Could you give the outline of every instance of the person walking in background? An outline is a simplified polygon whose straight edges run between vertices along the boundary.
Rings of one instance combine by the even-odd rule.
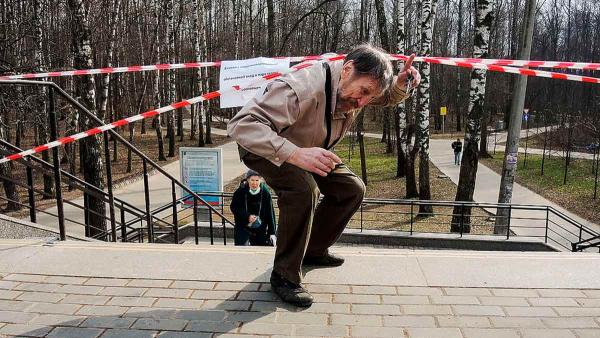
[[[460,165],[462,149],[462,143],[459,137],[457,140],[451,144],[452,148],[454,151],[454,161],[455,165]]]
[[[274,210],[271,195],[268,188],[262,182],[262,178],[259,173],[249,170],[238,188],[234,193],[230,207],[233,214],[235,222],[234,231],[234,241],[235,245],[272,246],[276,246],[276,224]]]

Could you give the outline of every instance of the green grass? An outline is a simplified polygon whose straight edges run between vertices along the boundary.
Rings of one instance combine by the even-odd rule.
[[[396,156],[393,154],[385,154],[386,147],[386,143],[381,143],[379,139],[371,138],[364,138],[365,142],[365,149],[368,179],[369,183],[373,183],[387,181],[395,179],[396,169]],[[353,149],[350,149],[350,161],[348,161],[349,155],[350,138],[346,137],[336,146],[334,151],[350,168],[354,172],[360,176],[361,170],[360,151],[358,142],[355,138]]]

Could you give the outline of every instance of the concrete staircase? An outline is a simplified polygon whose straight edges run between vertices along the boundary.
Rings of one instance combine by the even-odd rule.
[[[0,242],[0,336],[99,337],[223,337],[336,336],[437,337],[597,337],[600,333],[600,256],[596,254],[548,252],[474,252],[439,250],[380,249],[364,247],[337,247],[333,249],[348,259],[340,268],[306,270],[304,282],[317,300],[309,309],[299,309],[282,303],[271,293],[268,281],[274,248],[197,245],[118,244],[94,242],[51,242],[27,240],[5,240]]]

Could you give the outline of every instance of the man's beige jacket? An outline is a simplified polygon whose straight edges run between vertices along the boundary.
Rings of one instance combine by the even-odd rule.
[[[326,95],[325,91],[326,69],[319,63],[312,66],[284,76],[269,83],[264,90],[246,104],[229,122],[227,132],[241,147],[240,152],[242,156],[248,151],[267,159],[279,167],[300,147],[324,147],[327,131],[325,119]],[[331,106],[332,114],[330,144],[325,148],[330,148],[340,141],[351,126],[358,110],[342,113],[335,112],[337,94],[343,61],[330,62],[332,88],[331,93]],[[396,104],[409,97],[402,88],[398,87],[394,78],[394,86],[368,104],[370,105],[387,106]]]

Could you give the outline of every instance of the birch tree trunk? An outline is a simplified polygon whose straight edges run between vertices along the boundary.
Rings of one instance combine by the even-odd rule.
[[[106,67],[112,67],[113,63],[112,62],[114,52],[115,38],[117,25],[116,22],[119,15],[119,0],[112,0],[110,13],[108,19],[108,25],[110,29],[109,35],[107,38],[108,43],[106,61]],[[110,74],[106,74],[102,76],[100,92],[98,103],[98,117],[103,120],[106,118],[110,83]]]
[[[407,120],[406,136],[407,143],[406,176],[406,198],[415,198],[419,196],[418,186],[417,188],[416,168],[415,161],[419,151],[419,147],[416,143],[416,137],[413,145],[413,136],[415,133],[416,128],[415,121],[416,108],[418,104],[418,99],[414,98],[409,106],[405,102],[406,122]],[[412,50],[417,51],[420,49],[420,42],[422,38],[421,33],[421,25],[419,21],[415,25],[415,33],[413,37],[414,41],[412,41]],[[421,13],[422,1],[418,1],[417,4],[415,13]],[[404,34],[406,38],[408,35]]]
[[[174,13],[174,0],[165,0],[165,12],[167,24],[167,32],[166,30],[168,49],[167,54],[169,63],[174,63],[175,49]],[[166,112],[167,121],[168,157],[175,157],[175,130],[174,111]],[[168,74],[168,102],[173,104],[176,100],[176,95],[175,72],[169,69]]]
[[[194,52],[196,55],[196,62],[201,62],[206,48],[206,39],[204,35],[204,5],[198,0],[193,0],[192,5],[194,9],[192,24],[194,43]],[[206,106],[203,101],[196,105],[196,113],[198,117],[198,123],[195,124],[198,126],[198,147],[204,147],[204,127],[202,124],[202,119],[206,112]],[[204,72],[203,68],[197,68],[196,73],[196,83],[195,87],[198,91],[198,93],[204,93],[204,78],[203,74]]]
[[[430,65],[427,63],[421,63],[421,68],[422,80],[419,89],[419,93],[418,108],[416,114],[416,143],[415,148],[418,147],[419,155],[419,200],[431,200],[429,172],[429,129],[430,97]],[[437,4],[437,0],[423,0],[422,5],[421,28],[421,56],[427,56],[431,55],[433,30]],[[419,215],[426,216],[434,211],[431,205],[420,204],[419,209]]]
[[[466,127],[458,186],[455,201],[473,201],[473,195],[475,187],[478,164],[478,150],[481,134],[481,127],[485,98],[486,70],[473,69],[471,73],[471,77],[469,110],[466,119]],[[494,17],[494,0],[477,0],[474,43],[474,58],[487,58],[488,54],[490,33]],[[470,221],[471,207],[456,207],[454,208],[451,231],[456,232],[460,232],[461,217],[462,218],[463,232],[470,232]]]
[[[21,208],[19,204],[19,197],[14,183],[10,181],[13,177],[12,173],[13,169],[12,161],[6,163],[0,164],[0,175],[7,178],[5,179],[1,178],[6,198],[8,199],[6,208],[2,210],[3,212],[20,210]],[[7,113],[3,108],[0,112],[0,139],[4,140],[8,140],[8,137],[6,129],[6,123],[5,116]],[[3,152],[2,157],[6,154],[11,154],[14,152],[0,146],[0,150]]]
[[[211,0],[205,0],[204,4],[205,14],[204,26],[204,30],[206,45],[205,49],[206,53],[205,55],[208,59],[212,59],[212,52],[208,52],[212,50],[212,24],[213,20],[212,9],[213,4]],[[205,125],[205,144],[212,144],[211,126],[212,118],[212,111],[216,101],[212,100],[207,102],[206,106]],[[211,88],[213,69],[205,68],[204,72],[205,75],[204,80],[205,88]]]
[[[74,56],[73,60],[75,69],[93,69],[92,52],[89,39],[90,33],[87,12],[83,0],[68,0],[68,6],[71,13],[72,27],[72,48]],[[85,181],[103,190],[105,186],[101,146],[98,135],[81,139],[80,144]],[[89,236],[102,239],[106,238],[105,204],[103,200],[88,194],[87,193],[88,205],[91,213],[88,222],[90,227]],[[91,113],[96,114],[96,95],[95,82],[93,76],[79,76],[74,78],[76,96],[80,101]],[[85,131],[94,125],[85,113],[80,115],[80,128]]]
[[[34,33],[35,39],[33,47],[33,56],[35,63],[34,69],[38,72],[45,72],[43,57],[43,43],[42,5],[42,1],[33,1],[33,8]],[[48,133],[48,114],[46,106],[47,96],[47,92],[46,87],[38,87],[35,90],[38,96],[35,102],[37,111],[36,118],[36,123],[38,127],[38,144],[44,144],[50,141]],[[54,194],[53,176],[45,174],[43,177],[44,194],[43,199],[51,199]],[[50,162],[50,154],[47,150],[41,153],[43,161]]]
[[[404,100],[395,107],[394,116],[396,137],[397,159],[397,164],[396,177],[399,178],[406,176],[407,168],[407,154],[408,150],[407,133],[407,119]],[[405,4],[404,0],[395,0],[396,41],[396,52],[403,55],[405,52],[405,40],[406,36],[405,31]],[[404,64],[398,61],[398,71],[402,70]]]
[[[518,149],[520,137],[521,124],[525,98],[527,83],[527,76],[519,75],[515,82],[511,104],[511,109],[509,119],[508,132],[503,164],[499,194],[498,203],[511,203],[516,170]],[[533,30],[535,22],[536,4],[536,0],[527,0],[525,6],[525,18],[522,27],[522,32],[519,47],[519,59],[528,60],[530,57],[532,44]],[[498,210],[494,230],[495,234],[505,234],[508,230],[508,210]]]
[[[155,28],[154,47],[154,51],[156,58],[156,63],[160,63],[160,54],[161,56],[160,47],[159,32],[160,22],[159,17],[160,13],[158,3],[156,3],[154,9],[154,24]],[[156,115],[154,119],[154,123],[157,137],[158,147],[158,161],[166,161],[164,150],[164,144],[163,140],[161,120],[160,115]],[[154,72],[153,89],[153,97],[154,109],[157,109],[161,107],[160,81],[160,71]]]

